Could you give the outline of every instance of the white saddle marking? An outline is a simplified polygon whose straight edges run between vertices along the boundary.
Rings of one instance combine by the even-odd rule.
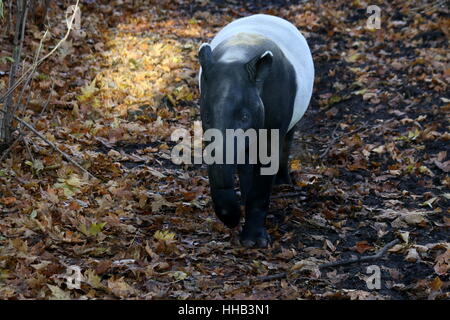
[[[262,14],[258,14],[247,17],[238,19],[225,26],[214,38],[210,44],[212,50],[223,41],[240,33],[248,33],[257,34],[267,38],[276,43],[293,66],[296,74],[297,86],[297,90],[295,98],[293,114],[288,129],[289,130],[302,118],[309,104],[312,93],[314,78],[314,65],[309,47],[304,37],[293,24],[281,18],[269,15]],[[234,55],[231,52],[229,59],[234,56],[236,58],[240,57],[237,51]],[[199,81],[200,83],[201,69],[200,67]]]

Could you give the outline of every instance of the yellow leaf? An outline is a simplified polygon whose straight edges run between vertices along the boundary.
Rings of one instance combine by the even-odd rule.
[[[437,197],[434,197],[422,203],[421,206],[430,206],[428,207],[432,208],[433,201],[434,203],[437,199]]]
[[[405,243],[407,244],[409,241],[409,232],[400,232],[400,236]]]
[[[175,236],[175,233],[165,230],[163,231],[156,231],[154,235],[154,238],[158,240],[163,240],[165,241],[170,240],[174,240]]]
[[[302,170],[301,169],[301,165],[299,160],[293,160],[291,163],[291,170],[296,171]]]
[[[81,89],[82,93],[79,97],[78,95],[78,100],[81,102],[83,102],[87,100],[98,90],[96,87],[96,80],[94,79],[90,84],[83,88]]]
[[[350,56],[346,58],[346,61],[349,62],[355,62],[360,59],[361,55],[359,53],[355,53]]]
[[[175,272],[171,272],[170,274],[176,281],[180,281],[186,279],[188,276],[189,275],[184,272],[180,271],[173,271]]]
[[[47,284],[49,285],[46,286],[48,286],[52,293],[52,297],[49,299],[56,300],[71,300],[70,292],[67,292],[56,286]]]
[[[443,283],[440,279],[439,277],[435,277],[435,278],[430,284],[431,289],[434,291],[439,291],[442,287]]]
[[[79,187],[83,184],[81,180],[74,174],[70,176],[70,178],[66,180],[66,184],[75,187]]]
[[[101,280],[100,276],[97,275],[94,270],[89,270],[86,270],[84,274],[86,281],[90,286],[97,289],[104,288],[104,286],[101,282]]]
[[[434,175],[430,169],[425,166],[423,166],[423,165],[419,167],[419,171],[420,173],[424,173],[432,177],[434,176]]]

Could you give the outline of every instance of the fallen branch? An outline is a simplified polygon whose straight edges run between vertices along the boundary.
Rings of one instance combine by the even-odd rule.
[[[278,280],[283,279],[287,277],[287,273],[286,272],[280,273],[279,273],[271,275],[257,277],[257,281],[264,282],[275,280]]]
[[[266,282],[274,280],[279,280],[285,278],[285,274],[284,273],[280,273],[278,274],[263,276],[259,277],[258,280],[260,282]],[[330,280],[326,279],[315,278],[311,277],[297,277],[296,276],[295,281],[312,281],[326,283],[330,283]]]
[[[31,125],[17,116],[13,115],[13,118],[31,131],[37,136],[58,152],[68,161],[83,172],[87,174],[88,176],[92,178],[97,179],[97,178],[75,161],[67,154],[63,151],[59,149],[56,145],[47,139],[38,131]],[[1,112],[6,113],[4,110],[0,109]]]
[[[421,13],[425,13],[434,10],[438,9],[440,6],[444,5],[446,1],[444,0],[442,0],[430,6],[431,5],[427,3],[426,5],[420,6],[415,8],[411,8],[410,11],[415,12],[419,12],[423,10],[424,11]],[[422,9],[426,9],[424,10]]]
[[[375,254],[370,256],[357,257],[352,259],[340,260],[333,262],[321,264],[318,266],[320,270],[321,269],[339,266],[346,265],[354,263],[361,262],[371,261],[379,259],[392,247],[400,242],[400,239],[395,239],[387,244]],[[258,277],[257,280],[262,282],[282,279],[287,278],[288,274],[287,272],[286,272],[265,276]]]
[[[336,142],[339,137],[335,135],[338,128],[340,124],[340,121],[335,127],[331,135],[332,139],[330,143],[329,141],[327,148],[324,151],[324,152],[318,157],[322,159],[323,158],[327,155],[331,148]]]
[[[357,257],[355,258],[343,260],[339,260],[334,262],[326,263],[319,265],[319,268],[326,268],[345,265],[354,263],[359,262],[363,262],[376,260],[381,258],[387,251],[389,249],[401,241],[397,240],[399,239],[395,239],[387,244],[375,254],[370,256]]]
[[[340,135],[336,135],[336,131],[341,123],[340,121],[336,126],[331,135],[332,139],[328,144],[327,148],[325,150],[319,157],[321,159],[325,158],[330,150],[331,150],[332,146],[336,144],[336,142],[344,137],[346,137],[359,132],[364,132],[368,130],[372,130],[379,127],[380,125],[372,127],[367,127],[367,123],[363,123],[363,125],[356,129],[347,133],[344,133]],[[384,124],[388,122],[392,120],[387,120]]]
[[[294,192],[290,193],[286,193],[278,195],[272,196],[271,199],[286,198],[292,197],[296,197],[301,196],[300,199],[301,200],[305,200],[306,193],[304,192]]]
[[[332,226],[322,225],[313,221],[314,220],[307,219],[303,217],[301,220],[302,222],[294,220],[292,221],[300,225],[304,222],[305,222],[309,224],[313,227],[320,229],[324,229],[332,232],[336,232],[336,231]]]

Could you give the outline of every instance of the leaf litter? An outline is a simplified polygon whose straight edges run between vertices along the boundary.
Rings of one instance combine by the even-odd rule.
[[[40,67],[32,84],[33,93],[26,116],[37,129],[101,180],[95,181],[83,175],[36,137],[30,137],[33,160],[19,143],[0,166],[0,298],[7,299],[41,298],[46,299],[190,299],[449,299],[449,254],[448,229],[450,224],[449,129],[448,9],[428,2],[381,1],[383,20],[381,30],[367,30],[366,1],[303,2],[296,4],[273,1],[219,2],[218,1],[160,1],[136,5],[120,1],[83,2],[83,33],[73,35],[53,59]],[[192,129],[193,121],[199,120],[196,49],[228,22],[251,13],[270,13],[292,21],[305,34],[312,51],[317,72],[312,102],[296,133],[290,168],[297,185],[276,187],[267,222],[273,244],[266,250],[240,248],[236,230],[228,230],[213,215],[205,165],[176,166],[170,161],[171,133],[176,128]],[[320,264],[374,254],[395,238],[400,241],[378,260],[319,270]],[[381,267],[382,289],[370,291],[366,284],[368,265]],[[30,24],[25,43],[26,51],[35,48],[43,33],[38,27]],[[80,267],[82,278],[79,288],[68,287],[66,272],[71,265]],[[62,22],[63,10],[52,3],[51,18]],[[258,278],[281,273],[291,274],[286,278],[260,282]],[[45,98],[51,94],[47,112],[40,114]],[[7,76],[0,72],[0,88],[6,88]],[[63,35],[65,30],[55,25],[54,36]],[[11,51],[5,41],[0,49]],[[294,196],[300,188],[305,196]]]

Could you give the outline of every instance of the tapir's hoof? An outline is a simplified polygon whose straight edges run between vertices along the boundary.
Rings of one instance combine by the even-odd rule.
[[[267,248],[270,243],[270,238],[265,229],[266,228],[260,228],[259,230],[255,230],[249,231],[244,229],[244,231],[242,231],[240,238],[241,245],[248,248],[258,247],[256,248]]]

